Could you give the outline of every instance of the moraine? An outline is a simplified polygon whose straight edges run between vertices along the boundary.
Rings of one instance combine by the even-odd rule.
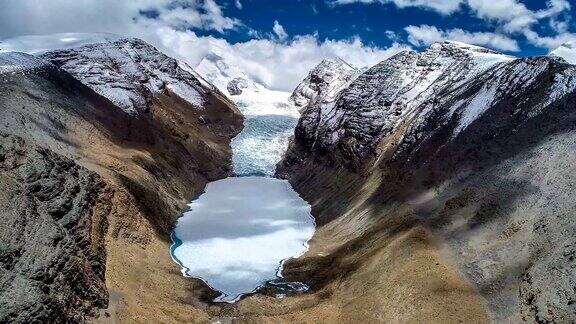
[[[232,97],[246,117],[244,130],[232,141],[234,171],[237,176],[209,183],[201,197],[189,204],[190,209],[178,220],[172,235],[174,243],[171,249],[173,259],[180,265],[185,276],[201,279],[213,289],[222,293],[213,301],[220,302],[234,302],[269,282],[277,283],[282,276],[282,264],[284,260],[301,255],[307,250],[307,242],[313,234],[315,226],[309,204],[298,196],[287,181],[273,178],[275,167],[285,150],[298,118],[297,108],[288,103],[288,93],[269,90],[258,84],[244,80],[242,89]],[[222,62],[213,62],[221,58],[217,57],[208,57],[197,69],[222,90],[230,82],[229,72],[222,76]],[[298,290],[306,287],[299,283],[288,283],[288,287]]]

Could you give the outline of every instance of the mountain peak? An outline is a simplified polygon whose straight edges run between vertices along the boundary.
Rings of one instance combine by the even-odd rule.
[[[204,95],[212,90],[206,83],[176,60],[167,56],[151,45],[139,39],[107,34],[64,33],[60,34],[33,36],[23,36],[5,40],[0,43],[0,53],[4,53],[0,65],[4,66],[3,70],[13,69],[17,62],[20,66],[36,66],[44,62],[49,62],[71,74],[77,79],[130,115],[136,116],[141,113],[149,111],[152,96],[168,91],[200,109],[204,106]],[[28,53],[29,54],[16,53],[15,51]]]
[[[241,69],[228,63],[224,57],[214,52],[210,52],[202,58],[199,64],[195,68],[196,71],[223,92],[228,91],[229,94],[236,95],[241,93],[242,89],[251,88],[257,88],[256,83]]]
[[[338,57],[324,58],[318,65],[311,70],[309,74],[297,87],[294,91],[290,99],[297,107],[304,107],[313,101],[319,98],[326,101],[331,101],[341,89],[351,82],[359,75],[361,71],[347,62]]]
[[[329,57],[322,59],[322,61],[314,68],[318,68],[324,66],[329,66],[333,65],[346,66],[351,68],[355,68],[353,66],[344,60],[339,57],[335,56],[333,57]]]
[[[576,64],[576,42],[572,41],[570,41],[563,44],[549,53],[549,56],[562,58],[566,61],[571,64]]]
[[[440,51],[442,52],[453,53],[455,52],[464,53],[475,56],[487,55],[494,56],[498,56],[510,58],[514,58],[513,57],[497,51],[491,49],[476,45],[469,44],[457,41],[450,40],[446,40],[441,42],[436,42],[429,46],[423,53],[431,52],[435,53]]]

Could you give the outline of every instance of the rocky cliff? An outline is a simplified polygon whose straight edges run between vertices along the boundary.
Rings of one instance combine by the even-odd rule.
[[[492,321],[566,322],[575,321],[573,253],[576,225],[572,217],[576,212],[571,188],[576,186],[570,161],[574,158],[576,119],[575,111],[576,67],[557,57],[514,58],[485,49],[455,42],[433,44],[423,53],[405,52],[386,60],[366,71],[341,92],[332,105],[309,105],[302,114],[291,147],[277,173],[289,179],[299,193],[314,205],[313,212],[322,226],[317,235],[327,242],[312,250],[321,250],[325,257],[308,256],[291,264],[294,274],[309,273],[312,283],[321,291],[336,281],[359,287],[359,276],[376,284],[392,284],[391,279],[366,270],[366,264],[380,264],[374,257],[384,252],[398,255],[400,264],[408,262],[416,255],[402,255],[394,241],[421,230],[435,243],[428,250],[441,255],[473,286]],[[443,289],[422,297],[431,307],[440,300],[450,304],[450,298],[445,294],[452,286],[446,282]],[[433,272],[417,283],[424,289],[436,275],[444,276],[445,272],[434,272],[439,263],[427,265]],[[471,300],[453,300],[464,317]],[[389,307],[408,307],[404,300],[387,301]],[[336,271],[334,264],[347,265],[351,272]],[[404,275],[394,268],[390,275]],[[415,313],[416,318],[423,319],[424,313]],[[324,268],[327,263],[332,264],[330,271]]]
[[[95,315],[94,309],[106,307],[108,299],[104,278],[106,257],[104,242],[107,226],[106,216],[100,208],[107,195],[100,176],[79,166],[72,161],[43,148],[28,143],[21,138],[12,135],[0,134],[0,156],[1,216],[3,224],[0,230],[0,240],[2,244],[0,251],[0,287],[2,292],[0,300],[0,319],[5,323],[81,321],[86,315]]]

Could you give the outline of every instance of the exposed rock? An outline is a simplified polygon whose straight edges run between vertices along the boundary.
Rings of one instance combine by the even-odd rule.
[[[240,77],[238,77],[233,79],[227,84],[227,89],[230,95],[234,96],[242,94],[243,89],[247,88],[249,86],[247,80]]]
[[[104,246],[107,224],[106,215],[95,213],[95,205],[103,194],[103,185],[98,175],[79,166],[73,161],[40,147],[27,143],[21,138],[0,133],[0,218],[2,222],[0,229],[0,323],[68,322],[83,322],[86,316],[94,315],[94,309],[106,307],[108,299],[104,278],[106,257]]]
[[[349,85],[357,76],[361,74],[361,70],[356,68],[339,58],[325,59],[309,72],[308,76],[298,85],[291,95],[290,99],[298,107],[304,110],[309,103],[316,102],[319,104],[334,101],[339,91]]]
[[[95,43],[69,49],[57,50],[40,55],[63,69],[102,96],[107,98],[126,112],[133,115],[148,111],[151,107],[152,97],[166,90],[170,91],[188,102],[198,109],[202,109],[206,104],[206,97],[217,90],[197,76],[189,72],[191,68],[184,66],[185,64],[163,54],[150,45],[138,39],[125,38],[113,41]]]
[[[454,42],[448,42],[440,44],[435,44],[423,53],[402,52],[376,65],[359,76],[329,104],[316,103],[309,106],[303,113],[296,131],[298,137],[316,150],[335,151],[334,156],[355,163],[365,163],[364,158],[378,156],[377,147],[383,138],[390,135],[405,122],[437,110],[442,103],[438,100],[449,101],[454,95],[445,96],[459,89],[473,79],[495,65],[513,60],[510,57],[481,48]]]
[[[0,65],[18,66],[0,73],[0,131],[20,137],[31,147],[43,147],[47,163],[58,157],[67,163],[47,174],[33,172],[29,174],[36,206],[26,203],[41,211],[32,215],[53,220],[45,225],[47,231],[58,232],[63,226],[67,231],[58,236],[55,250],[45,249],[46,262],[39,256],[32,271],[24,260],[14,263],[17,251],[7,251],[6,268],[0,275],[3,297],[0,307],[10,322],[83,322],[107,306],[107,290],[111,293],[110,310],[122,302],[122,308],[107,313],[114,317],[129,320],[151,312],[157,316],[159,307],[182,307],[156,287],[161,284],[174,291],[185,290],[188,285],[169,256],[169,235],[174,223],[190,200],[199,195],[207,182],[231,175],[231,158],[230,141],[242,128],[243,118],[237,108],[215,88],[189,70],[138,40],[110,41],[100,44],[84,44],[80,47],[46,54],[55,64],[20,53],[0,53]],[[105,184],[106,192],[91,190],[89,198],[99,194],[112,203],[105,204],[98,199],[94,206],[79,198],[87,195],[92,177]],[[96,230],[88,232],[89,225],[86,216],[94,213],[109,225],[107,235],[96,236]],[[134,110],[129,111],[116,105],[115,96],[101,89],[113,89],[113,94],[122,93],[135,100]],[[42,244],[53,236],[41,237],[45,227],[32,227],[41,238],[27,237],[30,230],[26,227],[20,243]],[[27,274],[31,271],[44,277],[25,280],[10,289],[15,274]],[[20,236],[3,226],[1,239]],[[197,102],[187,95],[189,90],[197,91],[202,100]],[[164,280],[152,287],[150,277],[157,274]],[[145,98],[145,106],[138,106],[139,98]],[[36,284],[36,280],[42,281],[45,276],[48,281],[42,285]],[[11,190],[27,191],[15,185]],[[41,253],[32,246],[29,253]],[[42,166],[40,162],[21,163]],[[18,300],[19,305],[9,303],[11,299]],[[75,188],[68,185],[75,181],[79,182]],[[94,172],[87,171],[77,165],[81,165]],[[42,288],[42,294],[32,290]],[[117,64],[123,64],[122,73]]]

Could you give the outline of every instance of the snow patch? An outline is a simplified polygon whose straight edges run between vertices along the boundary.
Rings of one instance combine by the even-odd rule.
[[[189,66],[165,55],[152,46],[138,39],[127,38],[111,34],[66,33],[40,36],[25,36],[4,40],[0,44],[0,51],[17,50],[40,56],[55,64],[104,97],[108,99],[128,114],[133,115],[148,111],[152,96],[168,90],[199,109],[203,108],[205,95],[216,89],[196,74]]]
[[[49,64],[49,63],[34,56],[28,54],[16,52],[0,52],[0,73],[13,73],[36,69],[40,68]]]
[[[496,86],[484,86],[469,102],[467,105],[457,104],[454,106],[454,110],[460,108],[459,124],[458,124],[453,133],[453,137],[455,137],[463,130],[467,127],[485,112],[491,105],[495,99],[497,88]]]

